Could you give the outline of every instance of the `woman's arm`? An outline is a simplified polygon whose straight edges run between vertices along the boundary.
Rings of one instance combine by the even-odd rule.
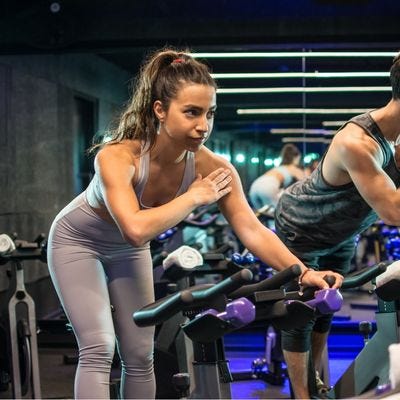
[[[239,175],[232,165],[225,160],[214,155],[212,158],[213,162],[208,162],[208,166],[217,167],[230,168],[232,172],[231,192],[219,200],[218,204],[223,214],[230,224],[244,246],[255,255],[268,265],[279,271],[296,264],[300,265],[303,271],[307,270],[306,266],[293,254],[289,250],[279,238],[276,234],[266,227],[259,221],[250,207],[244,195]],[[316,286],[322,288],[329,288],[328,284],[322,279],[327,274],[335,276],[336,280],[334,287],[340,287],[343,277],[339,274],[329,271],[311,271],[304,276],[303,284],[310,286]]]

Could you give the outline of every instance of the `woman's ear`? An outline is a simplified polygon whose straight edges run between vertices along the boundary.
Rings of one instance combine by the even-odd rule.
[[[165,117],[165,112],[161,101],[160,100],[156,100],[153,105],[153,110],[156,116],[160,121],[164,119]]]

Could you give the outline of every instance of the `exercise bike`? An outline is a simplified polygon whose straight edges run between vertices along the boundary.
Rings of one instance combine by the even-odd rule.
[[[378,309],[376,313],[376,321],[377,329],[372,338],[368,339],[365,346],[334,386],[329,394],[329,398],[340,398],[358,396],[385,384],[389,381],[389,363],[388,346],[393,343],[400,343],[400,322],[399,318],[400,302],[400,261],[395,262],[386,262],[388,265],[386,271],[376,277],[376,287],[375,292],[378,297]],[[345,287],[346,280],[344,282]]]
[[[44,244],[45,235],[41,234],[32,242],[17,239],[15,234],[13,238],[3,233],[0,237],[0,265],[9,264],[11,269],[7,270],[10,283],[6,295],[6,301],[2,306],[0,313],[0,345],[2,349],[0,356],[1,391],[7,391],[11,382],[13,399],[26,397],[37,399],[41,398],[38,350],[35,305],[33,300],[26,290],[24,280],[23,260],[39,260],[46,263],[46,250]]]
[[[314,316],[315,308],[321,309],[328,307],[330,312],[338,310],[342,299],[340,293],[335,289],[316,292],[316,288],[311,292],[309,303],[293,298],[300,295],[296,292],[289,295],[281,286],[301,274],[300,266],[293,266],[261,282],[251,284],[252,274],[250,270],[244,269],[214,285],[195,285],[149,305],[134,313],[134,321],[140,326],[159,325],[181,311],[189,320],[181,325],[182,330],[192,343],[193,366],[174,376],[174,382],[183,397],[198,398],[231,398],[230,384],[233,380],[229,368],[229,363],[225,358],[223,342],[223,336],[254,321],[270,321],[279,328],[300,326]],[[189,381],[189,376],[193,376],[193,382]],[[181,347],[182,353],[187,350]],[[251,300],[243,296],[249,296]]]

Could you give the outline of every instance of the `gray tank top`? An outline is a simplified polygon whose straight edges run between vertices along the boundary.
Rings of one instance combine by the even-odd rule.
[[[323,159],[309,177],[294,184],[284,191],[276,208],[275,222],[278,229],[292,241],[305,250],[314,249],[321,249],[339,244],[356,236],[377,220],[377,214],[364,200],[352,182],[339,186],[331,186],[323,179],[322,170]],[[383,169],[393,181],[398,188],[400,184],[400,172],[395,163],[392,149],[382,134],[378,126],[368,112],[350,119],[341,129],[350,122],[357,124],[367,132],[380,146],[384,156]]]
[[[141,208],[150,208],[142,203],[142,197],[147,180],[148,180],[150,164],[150,152],[146,152],[141,155],[138,178],[138,180],[134,188],[136,194],[140,204]],[[185,168],[182,181],[180,186],[177,192],[175,197],[177,197],[185,192],[195,179],[196,176],[195,171],[195,162],[194,153],[187,151],[186,157]]]
[[[139,166],[138,176],[138,180],[134,187],[135,192],[141,208],[149,208],[142,203],[142,197],[147,180],[148,180],[150,163],[150,153],[142,147]],[[176,197],[186,192],[189,187],[196,178],[195,167],[195,160],[194,153],[188,151],[186,155],[185,166],[182,182],[176,194]],[[103,193],[101,189],[101,182],[97,173],[93,177],[86,190],[86,197],[89,201],[90,205],[90,199],[94,197],[99,203],[104,204]]]
[[[285,165],[283,165],[276,167],[276,169],[279,173],[281,173],[284,179],[282,185],[283,188],[285,188],[289,186],[294,180],[294,178],[290,173],[288,169]]]

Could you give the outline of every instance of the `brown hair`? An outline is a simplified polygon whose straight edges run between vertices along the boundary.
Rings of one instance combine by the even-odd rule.
[[[294,145],[289,143],[284,145],[281,151],[281,165],[289,165],[293,163],[294,158],[300,155],[301,155],[301,153],[298,148]]]
[[[108,136],[111,143],[117,143],[125,139],[135,139],[143,141],[151,148],[155,142],[157,133],[158,121],[153,110],[153,105],[156,100],[160,100],[167,111],[171,101],[177,96],[180,86],[185,82],[208,85],[217,88],[215,80],[211,77],[209,67],[204,63],[197,60],[190,55],[188,51],[180,51],[170,48],[163,48],[150,55],[144,62],[134,83],[132,96],[128,104],[119,117],[116,128],[111,130]],[[91,150],[98,148],[101,144],[93,145]]]

